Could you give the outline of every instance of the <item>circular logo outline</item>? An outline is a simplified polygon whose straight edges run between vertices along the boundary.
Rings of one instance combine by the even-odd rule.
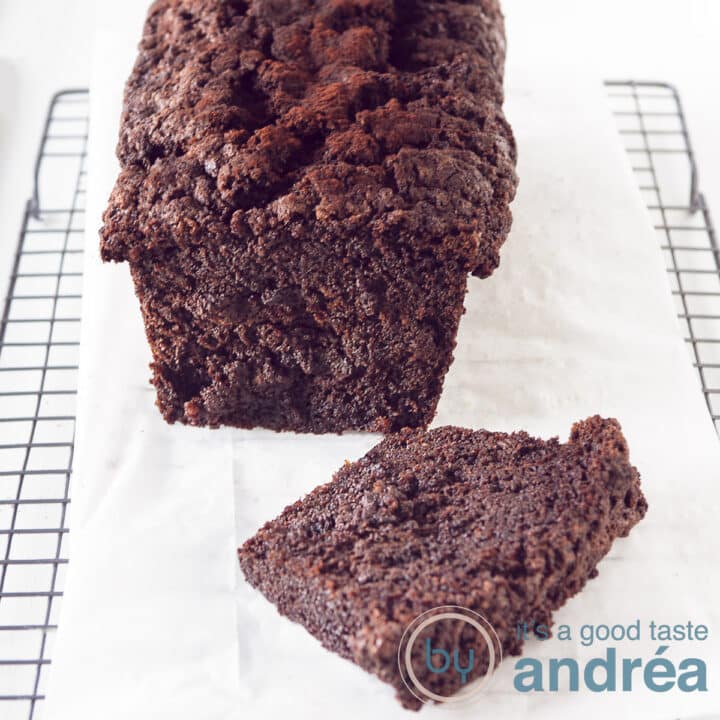
[[[463,606],[445,605],[429,609],[418,616],[408,625],[402,635],[398,649],[398,667],[404,684],[414,697],[424,703],[433,700],[440,703],[456,703],[465,702],[486,688],[503,658],[500,639],[491,623],[481,614]],[[481,636],[487,645],[489,658],[488,669],[484,676],[472,682],[472,690],[447,696],[438,695],[426,688],[418,679],[412,667],[412,650],[419,634],[425,629],[435,622],[448,619],[464,621],[471,625]],[[418,620],[419,622],[405,644],[406,637]],[[480,618],[487,626],[489,631],[475,618]],[[406,678],[406,672],[415,687],[414,689]],[[498,650],[496,654],[493,638],[497,642]],[[418,696],[418,692],[423,693],[425,697]]]

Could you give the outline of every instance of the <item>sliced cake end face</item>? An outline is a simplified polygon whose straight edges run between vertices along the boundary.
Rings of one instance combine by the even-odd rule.
[[[378,258],[361,250],[365,241],[344,248],[345,259],[336,258],[337,247],[316,242],[301,250],[289,244],[268,256],[258,256],[255,243],[243,249],[224,245],[180,253],[174,251],[133,263],[132,270],[154,359],[154,383],[158,392],[158,404],[167,420],[197,425],[229,425],[321,433],[356,429],[382,432],[427,425],[433,418],[446,372],[450,366],[466,288],[466,273],[451,261],[439,266],[432,257],[399,249]]]
[[[629,463],[627,447],[617,421],[595,417],[574,426],[569,443],[537,440],[524,433],[505,434],[446,427],[429,431],[407,430],[387,438],[360,460],[344,466],[329,484],[321,486],[260,529],[238,552],[245,577],[275,603],[281,613],[302,624],[328,648],[353,661],[395,687],[402,704],[417,708],[419,703],[402,682],[397,665],[397,651],[403,631],[420,614],[438,606],[460,606],[484,615],[496,631],[504,654],[517,654],[522,646],[515,633],[518,622],[550,623],[552,612],[583,587],[616,537],[626,535],[643,516],[647,507],[635,468]],[[460,688],[459,681],[427,673],[427,683],[441,683],[445,695]]]

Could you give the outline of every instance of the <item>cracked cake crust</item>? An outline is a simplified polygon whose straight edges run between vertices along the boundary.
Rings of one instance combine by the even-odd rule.
[[[351,429],[386,431],[430,423],[452,358],[469,273],[486,278],[495,268],[512,219],[508,208],[516,188],[514,139],[502,112],[503,22],[496,0],[437,1],[417,0],[157,0],[150,10],[135,67],[127,85],[118,152],[122,169],[104,217],[101,246],[102,259],[129,262],[153,355],[153,372],[160,410],[169,422],[329,432]]]

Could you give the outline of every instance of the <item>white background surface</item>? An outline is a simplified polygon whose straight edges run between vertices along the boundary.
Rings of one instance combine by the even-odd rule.
[[[539,107],[552,108],[566,100],[572,113],[574,82],[567,85],[568,97],[563,97],[564,89],[549,81],[548,96],[532,95],[539,85],[537,76],[532,89],[516,83],[511,108],[521,143],[521,169],[524,173],[513,244],[506,247],[502,270],[492,281],[474,284],[481,291],[470,299],[470,311],[463,324],[460,355],[449,380],[440,410],[440,421],[464,422],[471,425],[481,416],[492,428],[526,426],[537,433],[567,433],[569,421],[595,410],[620,413],[631,438],[634,459],[640,463],[647,478],[656,478],[646,489],[654,512],[612,556],[625,562],[606,562],[602,570],[602,581],[595,581],[583,595],[563,610],[563,617],[618,621],[618,611],[626,608],[621,595],[641,574],[653,592],[643,594],[643,613],[677,612],[677,607],[701,621],[711,611],[716,595],[713,548],[699,549],[695,541],[684,542],[672,530],[673,526],[709,528],[708,518],[717,502],[710,493],[715,476],[707,470],[708,463],[718,466],[709,424],[700,422],[705,412],[698,397],[689,397],[694,388],[690,372],[677,374],[676,369],[685,360],[681,344],[670,341],[666,333],[670,325],[657,318],[669,319],[671,311],[661,283],[662,271],[657,257],[655,280],[649,281],[650,294],[635,294],[627,275],[609,281],[616,301],[606,308],[592,304],[594,299],[607,297],[604,282],[613,276],[618,258],[627,266],[651,272],[653,257],[646,253],[654,239],[651,235],[645,245],[619,242],[625,232],[634,240],[642,236],[644,217],[630,200],[633,182],[612,163],[604,164],[602,149],[612,146],[611,127],[596,122],[599,105],[589,102],[593,115],[588,121],[598,148],[587,150],[600,169],[598,175],[575,185],[577,167],[565,176],[549,170],[543,153],[555,146],[560,169],[585,142],[581,134],[563,138],[563,127],[547,115],[529,123],[528,119]],[[205,443],[204,452],[215,452],[216,460],[226,462],[221,434],[202,440],[202,433],[163,426],[149,401],[147,389],[144,385],[146,349],[142,343],[137,314],[133,315],[125,309],[113,317],[128,324],[114,326],[112,335],[104,338],[111,343],[96,354],[92,370],[97,371],[107,357],[120,354],[126,332],[139,341],[124,355],[119,383],[126,391],[105,415],[100,404],[86,394],[80,407],[93,408],[94,417],[115,422],[104,436],[122,440],[123,453],[103,454],[103,445],[92,462],[105,462],[115,480],[110,487],[98,482],[86,483],[74,513],[85,513],[86,538],[93,538],[95,556],[89,541],[83,542],[84,552],[73,554],[75,566],[83,579],[83,596],[76,594],[65,626],[73,625],[72,639],[66,634],[58,666],[64,691],[56,696],[52,718],[83,720],[98,717],[158,717],[190,718],[190,708],[206,706],[205,718],[228,718],[219,708],[216,712],[207,709],[208,678],[215,678],[217,688],[228,691],[226,707],[240,708],[254,718],[305,711],[321,719],[342,707],[346,716],[366,717],[370,711],[385,717],[396,710],[392,700],[362,673],[320,649],[301,629],[277,618],[271,607],[255,594],[243,587],[239,605],[248,611],[240,635],[244,678],[242,707],[232,697],[232,662],[223,653],[233,650],[217,646],[219,653],[201,655],[180,679],[189,679],[182,687],[173,686],[179,679],[172,671],[172,650],[192,653],[193,647],[204,644],[203,628],[227,641],[227,634],[217,632],[219,627],[227,627],[227,580],[217,562],[216,549],[233,544],[226,534],[228,518],[212,501],[205,506],[189,503],[165,504],[161,516],[133,512],[133,503],[140,495],[148,445],[171,442]],[[717,98],[707,96],[708,70],[702,83],[688,64],[676,68],[673,76],[663,63],[669,63],[669,41],[684,16],[688,27],[693,28],[686,46],[688,50],[714,43],[709,14],[699,21],[694,10],[709,3],[564,3],[536,3],[527,1],[507,3],[512,61],[533,62],[528,47],[548,51],[538,63],[569,65],[575,56],[570,47],[597,48],[596,65],[604,76],[654,76],[677,82],[692,113],[689,92],[700,99],[699,125],[691,120],[691,130],[697,137],[705,132],[712,143],[711,125],[707,118]],[[237,433],[235,479],[242,510],[238,518],[239,532],[246,537],[261,520],[278,511],[284,502],[323,479],[350,451],[345,440],[329,438],[318,441],[309,452],[294,455],[291,463],[284,462],[276,436],[268,433]],[[527,334],[523,357],[513,356],[519,344],[505,331],[517,321],[509,311],[507,287],[522,287],[527,259],[534,258],[533,268],[543,268],[545,285],[527,288],[522,300],[524,313],[519,329]],[[102,269],[102,276],[96,266],[89,280],[95,299],[119,297],[132,304],[126,268]],[[586,253],[597,261],[594,266],[564,265],[562,245],[548,255],[538,243],[551,237],[563,243],[575,237],[590,243]],[[636,42],[651,32],[644,24],[632,31],[624,30],[624,23],[642,19],[644,23],[662,7],[668,8],[664,22],[657,25],[658,40],[648,41],[656,56],[651,66],[638,54]],[[210,578],[217,586],[205,589],[205,595],[194,598],[183,594],[188,587],[180,570],[199,566],[203,561],[218,573]],[[482,404],[463,403],[468,398],[467,375],[457,371],[472,357],[484,360]],[[164,598],[167,611],[146,633],[138,632],[154,610],[132,592],[135,587],[170,593]],[[503,698],[501,692],[491,699],[494,716],[519,717],[525,708],[526,698]],[[198,525],[183,526],[182,516],[186,519],[194,512],[216,518],[218,536],[207,535],[189,536],[189,531]],[[651,697],[643,707],[648,717],[677,716],[681,708],[669,698]],[[309,677],[301,672],[312,665],[314,678],[319,668],[335,680],[328,696],[307,692]],[[170,557],[177,562],[156,564],[157,557],[146,550],[149,530],[153,529],[153,547],[158,550],[158,522],[188,543],[179,547],[172,544],[172,532],[159,538],[163,561]],[[472,317],[489,306],[496,308],[496,324],[485,324],[483,340],[475,346]],[[589,309],[597,326],[606,328],[598,334],[589,333],[584,353],[573,353],[572,341],[581,336]],[[658,407],[656,376],[643,377],[648,358],[658,357],[652,369],[660,377],[674,379]],[[705,500],[680,511],[684,481],[693,477],[695,489]],[[503,369],[513,357],[517,364],[514,377],[522,369],[527,386],[514,387],[502,382]],[[598,227],[617,241],[613,258],[597,254],[600,237],[591,230]],[[46,55],[39,53],[29,71],[49,82],[49,71],[62,63],[37,60]],[[535,698],[537,715],[560,716],[555,698]],[[618,326],[619,299],[629,298],[636,317],[629,317],[626,329]],[[587,717],[621,713],[606,697],[594,707],[596,714],[583,710]],[[215,597],[217,612],[199,624],[193,612],[207,606],[209,596]],[[569,273],[573,278],[568,291],[577,303],[575,308],[562,305],[562,278]],[[284,482],[273,485],[273,492],[259,492],[254,479],[263,474],[267,483],[269,473]],[[113,174],[112,164],[107,161],[95,200],[95,209]],[[270,666],[284,678],[284,692],[278,692],[263,670]],[[637,341],[636,326],[644,318],[652,318],[652,332]],[[636,358],[631,368],[611,351],[623,346]],[[55,26],[47,30],[46,43],[58,42],[61,18],[55,17]],[[160,502],[161,485],[148,490],[146,509]],[[34,139],[29,140],[30,124],[17,137],[30,144],[30,157],[39,131],[39,117]],[[94,307],[95,330],[113,308]],[[191,632],[178,645],[178,634],[173,632],[187,622]],[[548,362],[559,349],[569,353],[564,363]],[[154,648],[158,653],[143,653],[137,662],[138,642]],[[619,397],[617,390],[624,384],[632,388],[632,398]],[[546,391],[562,387],[570,377],[570,391],[554,394]],[[692,712],[717,708],[709,704],[693,705]],[[109,134],[102,141],[107,154],[114,140]],[[257,625],[272,630],[271,635],[251,632]],[[344,706],[348,685],[354,702],[350,708]],[[16,49],[24,45],[13,32],[8,33]],[[82,60],[70,57],[76,72],[82,72]],[[189,484],[184,491],[185,500],[199,489]],[[5,15],[0,13],[0,33],[5,40]],[[103,378],[95,372],[94,388],[103,388]],[[599,17],[581,16],[576,7],[582,6],[584,14],[596,10]],[[657,445],[675,450],[657,457]],[[129,607],[138,617],[123,618],[123,609]],[[563,705],[577,716],[581,705]],[[187,466],[198,460],[189,452],[184,461]],[[713,61],[708,50],[703,61],[708,68]],[[49,14],[40,13],[34,22],[51,19]],[[164,464],[158,461],[154,475],[160,476]],[[108,677],[109,670],[121,668],[122,674]],[[712,196],[714,189],[704,181],[705,193]],[[544,193],[559,200],[557,207],[545,197]],[[219,479],[221,493],[227,493],[227,484]],[[176,459],[183,448],[176,445],[172,451]],[[625,56],[617,48],[636,48]],[[627,611],[634,616],[640,608],[636,604]],[[103,699],[114,696],[110,707],[105,707]],[[684,584],[692,591],[687,595],[678,589]],[[552,310],[553,320],[551,324],[543,313]],[[73,4],[63,3],[64,17]],[[38,4],[22,3],[22,7],[36,9]],[[670,576],[666,577],[666,562],[670,557]],[[134,414],[135,404],[148,409]],[[672,418],[672,427],[665,427],[665,417]],[[173,525],[171,518],[177,513],[181,521]],[[665,316],[655,311],[665,303]],[[567,208],[582,212],[576,219]],[[124,408],[127,412],[117,417],[116,408]],[[642,716],[634,702],[634,717]],[[656,648],[644,647],[646,657]],[[171,706],[162,698],[175,697]],[[160,609],[164,603],[154,593]],[[117,78],[116,68],[107,77]],[[220,709],[223,700],[214,695]],[[93,478],[111,476],[103,472]],[[700,153],[701,139],[695,138]],[[0,10],[7,14],[7,2]],[[19,192],[21,201],[28,192]],[[717,644],[710,650],[717,655]],[[130,57],[119,62],[129,64]],[[105,120],[112,125],[109,113]],[[120,580],[131,579],[130,585]],[[18,10],[20,2],[11,6]]]

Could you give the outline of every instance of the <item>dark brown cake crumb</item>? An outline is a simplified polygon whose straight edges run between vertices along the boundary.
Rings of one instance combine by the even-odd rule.
[[[329,432],[350,429],[385,431],[430,423],[453,352],[469,272],[486,278],[495,268],[512,219],[508,207],[516,188],[514,140],[502,113],[503,22],[497,1],[359,0],[158,0],[151,8],[134,70],[127,86],[118,155],[123,167],[104,217],[102,259],[129,262],[154,358],[153,369],[159,407],[168,422]]]
[[[421,705],[403,684],[397,665],[398,646],[405,627],[420,614],[438,606],[459,605],[484,615],[495,629],[505,654],[519,654],[523,643],[515,631],[518,623],[531,622],[550,625],[553,611],[582,589],[617,537],[626,536],[647,510],[637,470],[629,463],[628,449],[618,422],[595,416],[574,426],[568,444],[535,439],[523,432],[508,434],[445,427],[428,431],[406,430],[384,440],[359,461],[341,467],[331,482],[316,489],[266,525],[239,550],[240,564],[248,581],[274,603],[282,614],[304,625],[325,647],[354,662],[394,687],[402,704],[415,710]],[[427,678],[445,697],[460,688],[457,674]]]

